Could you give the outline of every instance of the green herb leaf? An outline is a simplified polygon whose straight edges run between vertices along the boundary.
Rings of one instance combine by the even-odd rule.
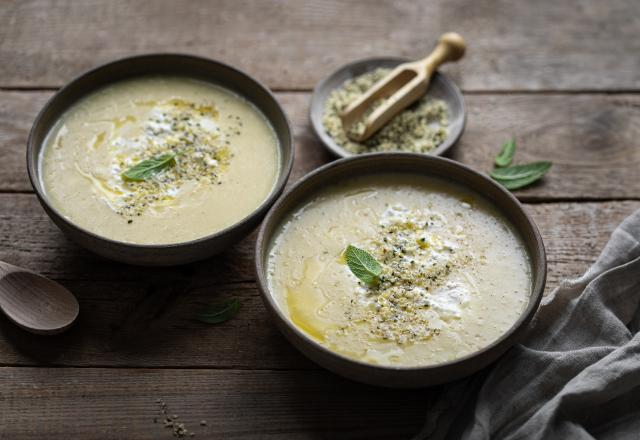
[[[224,322],[234,317],[238,312],[240,308],[240,301],[236,297],[225,301],[219,304],[213,305],[208,308],[202,313],[197,316],[197,319],[202,322],[210,324],[216,324]]]
[[[494,179],[510,190],[518,189],[528,185],[536,181],[546,174],[553,164],[547,161],[540,161],[527,164],[517,165],[506,168],[498,168],[493,170],[490,174]]]
[[[121,174],[122,179],[126,181],[131,181],[138,182],[147,180],[164,169],[169,167],[175,165],[175,154],[164,154],[143,161],[130,168]]]
[[[498,167],[507,167],[512,163],[513,157],[515,153],[516,145],[515,139],[512,139],[502,144],[501,151],[499,155],[495,159],[495,165]]]
[[[367,252],[354,246],[350,245],[345,250],[344,255],[348,266],[354,275],[366,284],[372,284],[378,281],[378,277],[382,271],[382,266]]]
[[[538,180],[543,176],[541,175],[533,175],[528,177],[519,179],[509,180],[502,180],[496,179],[501,185],[510,190],[514,190],[522,188],[528,185],[533,183]]]
[[[534,174],[546,173],[552,165],[551,162],[545,161],[538,162],[534,162],[526,164],[516,165],[504,168],[495,169],[491,172],[491,176],[500,180],[514,180],[528,177]]]

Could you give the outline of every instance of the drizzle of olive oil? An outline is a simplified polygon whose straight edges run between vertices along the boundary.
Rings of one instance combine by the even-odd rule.
[[[330,324],[327,320],[322,318],[317,312],[327,304],[328,300],[319,288],[316,281],[321,275],[323,268],[323,263],[316,258],[305,258],[303,265],[303,275],[300,281],[296,285],[286,289],[287,304],[291,320],[301,329],[310,336],[319,341],[324,341],[327,330],[336,326]]]

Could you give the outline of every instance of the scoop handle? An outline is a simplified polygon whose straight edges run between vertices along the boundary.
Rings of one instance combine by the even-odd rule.
[[[453,32],[449,32],[444,34],[440,37],[436,46],[432,52],[425,58],[419,62],[422,66],[422,67],[428,78],[441,65],[447,62],[451,62],[459,60],[464,56],[466,49],[466,42],[460,34]]]

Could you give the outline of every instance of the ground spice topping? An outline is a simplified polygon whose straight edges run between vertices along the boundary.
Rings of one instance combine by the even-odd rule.
[[[473,261],[464,232],[461,227],[451,228],[442,215],[429,210],[411,211],[401,206],[392,206],[386,210],[379,225],[379,233],[363,246],[384,267],[377,283],[369,286],[359,281],[360,302],[353,300],[346,312],[349,325],[342,330],[347,331],[351,325],[366,325],[370,336],[403,344],[429,339],[440,332],[439,328],[433,325],[430,309],[437,308],[439,317],[458,318],[461,305],[467,300],[468,289],[452,275],[459,269]],[[457,304],[442,304],[441,298],[454,298]],[[447,295],[437,295],[441,290],[447,290]],[[362,308],[362,303],[369,305]]]
[[[120,199],[120,208],[115,212],[129,219],[141,214],[148,206],[158,205],[172,200],[176,192],[185,181],[196,181],[206,184],[221,184],[220,174],[228,164],[231,156],[228,137],[241,133],[237,127],[224,134],[215,122],[218,113],[213,106],[200,105],[179,99],[172,99],[152,109],[149,118],[144,125],[144,133],[140,136],[126,141],[129,145],[128,151],[117,155],[113,171],[120,173],[140,161],[163,154],[175,154],[175,166],[168,168],[154,178],[143,182],[126,182],[125,187],[129,192]],[[134,154],[128,154],[132,146],[135,150]],[[126,142],[120,138],[120,142]]]
[[[112,142],[113,158],[109,180],[99,179],[88,172],[78,169],[81,174],[93,181],[95,189],[103,194],[105,199],[115,212],[131,223],[147,209],[156,208],[171,204],[183,185],[190,182],[200,185],[222,184],[221,176],[233,157],[229,147],[231,138],[241,135],[242,121],[236,115],[228,115],[227,129],[221,129],[217,121],[219,117],[218,111],[211,105],[203,105],[180,99],[172,99],[157,103],[144,103],[140,105],[152,105],[148,118],[142,125],[141,133],[134,136],[118,136]],[[174,162],[151,178],[143,181],[123,181],[121,174],[140,162],[163,155],[172,155]],[[120,124],[119,128],[132,121],[126,120]]]

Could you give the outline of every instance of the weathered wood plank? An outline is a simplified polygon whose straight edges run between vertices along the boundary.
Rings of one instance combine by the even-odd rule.
[[[130,0],[104,1],[41,0],[3,2],[0,16],[0,87],[60,86],[82,71],[98,64],[127,55],[157,51],[187,52],[223,60],[249,72],[273,87],[283,89],[309,89],[332,70],[355,59],[383,55],[422,57],[441,33],[456,28],[469,40],[468,54],[461,65],[445,67],[464,89],[471,90],[542,90],[595,89],[599,90],[636,89],[640,88],[640,58],[629,55],[640,52],[640,41],[637,37],[639,3],[633,0],[577,0],[557,2],[512,2],[505,0],[426,2],[388,0],[374,3],[367,1],[243,1],[229,0],[212,3],[204,0],[185,2],[166,0],[149,3]]]
[[[101,259],[69,242],[48,219],[33,194],[0,194],[0,238],[4,244],[0,250],[0,260],[27,267],[58,280],[79,297],[81,312],[78,324],[64,335],[46,338],[27,334],[0,318],[0,365],[132,366],[189,366],[231,368],[289,368],[312,369],[317,368],[293,349],[278,332],[270,321],[253,282],[253,255],[254,237],[250,237],[222,255],[202,262],[174,268],[144,268],[129,266]],[[634,210],[640,208],[640,202],[627,202],[540,204],[527,205],[542,233],[548,250],[549,268],[548,289],[556,286],[560,279],[581,274],[595,258],[617,224]],[[237,317],[221,326],[207,326],[192,319],[206,305],[228,297],[239,297],[243,306]]]
[[[299,439],[322,438],[339,439],[366,438],[370,439],[407,438],[418,431],[425,417],[428,390],[394,391],[360,385],[325,372],[209,370],[76,369],[10,368],[0,368],[0,403],[0,436],[14,440],[39,438],[54,439],[127,439],[172,438],[171,431],[163,426],[163,417],[156,399],[165,401],[170,415],[174,414],[198,438],[271,439]],[[199,425],[202,420],[206,421],[206,426]]]
[[[2,155],[0,162],[0,190],[23,191],[28,191],[32,189],[28,179],[26,168],[26,146],[29,131],[38,112],[52,94],[51,92],[0,92],[0,151]]]
[[[521,200],[640,198],[640,180],[637,175],[640,164],[640,95],[575,95],[537,94],[532,95],[488,96],[467,96],[468,109],[468,124],[462,139],[453,149],[451,157],[480,170],[490,170],[503,142],[512,137],[516,138],[518,147],[514,162],[524,163],[539,160],[552,160],[553,166],[542,182],[516,193]]]
[[[502,142],[515,135],[520,146],[515,160],[523,162],[531,160],[553,160],[555,165],[542,184],[517,192],[523,200],[640,198],[640,181],[637,177],[640,166],[640,149],[637,141],[640,137],[640,96],[634,95],[521,95],[467,95],[469,111],[467,128],[460,142],[452,151],[452,157],[479,170],[489,170]],[[31,191],[25,167],[25,143],[31,123],[51,92],[0,92],[0,150],[4,153],[0,164],[0,190]],[[278,97],[292,121],[296,140],[296,158],[292,180],[296,180],[304,174],[332,159],[311,131],[307,120],[309,93],[279,93]]]

